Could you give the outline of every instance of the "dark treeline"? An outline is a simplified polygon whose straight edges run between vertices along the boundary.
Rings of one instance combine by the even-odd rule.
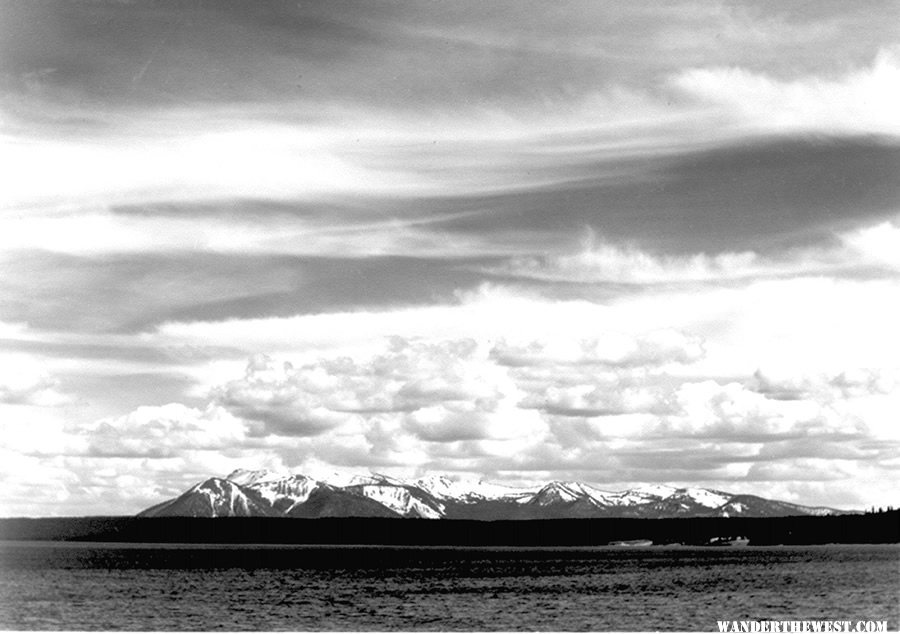
[[[900,543],[900,510],[880,513],[816,517],[810,516],[765,518],[577,519],[489,521],[362,518],[285,519],[281,518],[144,518],[122,517],[66,518],[0,518],[0,540],[55,540],[168,543],[250,543],[344,545],[351,544],[383,545],[514,546],[591,546],[620,541],[650,540],[655,544],[703,545],[719,539],[748,538],[750,545],[849,543]]]

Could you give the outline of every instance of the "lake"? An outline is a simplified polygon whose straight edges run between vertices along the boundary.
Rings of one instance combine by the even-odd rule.
[[[887,620],[890,630],[897,630],[900,613],[900,545],[839,545],[794,547],[610,547],[547,549],[160,545],[41,542],[0,542],[0,629],[133,630],[683,630],[715,631],[717,620],[772,619]]]

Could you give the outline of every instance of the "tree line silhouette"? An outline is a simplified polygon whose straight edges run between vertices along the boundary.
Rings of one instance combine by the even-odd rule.
[[[309,519],[273,518],[199,518],[177,517],[154,518],[115,517],[58,518],[0,518],[0,540],[47,540],[148,543],[243,543],[333,545],[490,546],[600,546],[612,543],[647,542],[657,545],[703,545],[730,544],[733,538],[744,537],[750,545],[852,543],[900,543],[900,510],[881,510],[859,514],[821,516],[639,519],[623,518],[479,521],[475,520],[431,520],[384,518],[331,518]]]

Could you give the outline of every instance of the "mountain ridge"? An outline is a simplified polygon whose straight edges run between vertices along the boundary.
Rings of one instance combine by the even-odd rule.
[[[652,484],[616,492],[603,490],[584,483],[572,481],[554,481],[531,487],[513,487],[476,480],[462,480],[435,474],[410,481],[378,474],[356,475],[317,479],[301,474],[255,470],[237,469],[224,478],[211,477],[196,484],[181,494],[141,511],[137,517],[390,517],[398,518],[499,520],[516,519],[718,517],[773,517],[797,515],[836,515],[844,512],[826,507],[807,506],[745,494],[735,494],[712,489]]]

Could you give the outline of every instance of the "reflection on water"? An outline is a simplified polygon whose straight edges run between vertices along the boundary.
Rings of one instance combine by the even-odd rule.
[[[899,628],[900,550],[897,546],[851,546],[710,548],[475,549],[422,548],[116,545],[0,542],[0,629],[160,630],[714,630],[719,619],[811,619],[888,620],[891,630]]]

